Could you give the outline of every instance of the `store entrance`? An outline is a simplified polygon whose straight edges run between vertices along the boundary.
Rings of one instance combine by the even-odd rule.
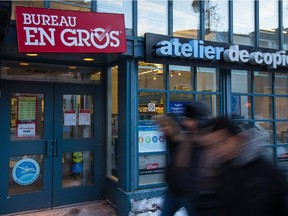
[[[0,179],[1,183],[0,200],[0,214],[3,214],[55,207],[64,205],[91,201],[101,199],[101,176],[102,170],[101,123],[101,95],[99,85],[70,85],[43,83],[20,83],[4,80],[1,84],[0,112],[1,144],[1,160],[0,164],[1,172]]]

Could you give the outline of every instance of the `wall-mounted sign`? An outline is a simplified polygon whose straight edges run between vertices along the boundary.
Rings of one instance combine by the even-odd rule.
[[[15,182],[19,184],[20,185],[29,185],[36,181],[38,177],[40,172],[40,168],[38,163],[34,159],[28,158],[24,158],[17,162],[13,168],[12,172],[12,176]]]
[[[126,36],[124,20],[124,15],[122,14],[100,13],[60,10],[40,8],[24,7],[16,6],[16,19],[18,43],[19,52],[32,52],[75,53],[122,53],[126,52]]]
[[[239,65],[248,64],[251,66],[261,67],[265,66],[269,69],[275,69],[283,67],[288,67],[288,57],[285,50],[277,50],[262,48],[257,48],[245,46],[233,45],[228,46],[228,44],[219,43],[207,41],[183,38],[175,38],[170,36],[147,33],[145,35],[145,61],[179,65],[193,65],[197,60],[197,65],[202,66],[209,66],[218,67],[214,64],[218,62],[218,64],[225,62],[228,64],[220,66],[223,68],[230,68],[238,64]]]

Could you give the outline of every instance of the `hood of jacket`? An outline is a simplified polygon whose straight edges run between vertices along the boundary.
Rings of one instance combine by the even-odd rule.
[[[249,163],[257,158],[262,156],[264,151],[264,146],[269,143],[270,132],[266,131],[261,131],[255,128],[251,128],[243,131],[238,134],[244,137],[244,142],[239,155],[233,162],[234,167],[235,166],[243,166]]]

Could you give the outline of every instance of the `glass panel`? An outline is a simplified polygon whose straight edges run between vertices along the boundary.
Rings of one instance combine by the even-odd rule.
[[[281,147],[277,147],[277,157],[278,167],[281,169],[286,169],[287,171],[288,167],[288,147],[280,146]]]
[[[12,156],[10,157],[9,168],[9,192],[8,190],[9,195],[13,195],[17,194],[34,192],[39,191],[41,191],[43,187],[43,171],[42,167],[43,157],[42,155],[22,155],[20,156]]]
[[[270,135],[269,140],[267,141],[268,143],[266,144],[273,143],[274,143],[274,136],[273,123],[271,122],[262,122],[258,121],[260,122],[255,122],[255,126],[254,127],[261,131],[268,131]]]
[[[161,93],[156,93],[140,92],[138,95],[139,99],[138,97],[139,107],[138,106],[139,115],[139,120],[151,120],[154,115],[159,115],[165,113],[164,107],[165,107],[166,100],[165,99],[165,94]]]
[[[200,6],[199,1],[193,1],[192,5],[191,6],[191,1],[183,0],[176,0],[178,1],[173,1],[173,36],[175,37],[179,37],[192,38],[197,39],[199,28],[200,24],[199,26]],[[185,19],[182,18],[185,17]]]
[[[275,110],[276,114],[276,118],[279,119],[288,119],[288,111],[287,113],[288,107],[288,98],[286,97],[276,97],[276,112]]]
[[[35,140],[39,139],[43,139],[43,133],[44,111],[44,94],[16,93],[11,94],[11,109],[10,132],[10,137],[11,141]]]
[[[12,5],[11,16],[11,20],[15,20],[15,6],[23,6],[32,7],[43,8],[44,6],[44,2],[43,0],[31,1],[26,1],[12,0]]]
[[[169,105],[169,111],[167,112],[174,113],[181,118],[184,116],[185,108],[186,105],[190,103],[194,100],[194,95],[190,94],[170,94]]]
[[[275,87],[274,86],[275,91],[275,94],[288,94],[288,74],[286,73],[275,73],[275,83],[274,81]]]
[[[93,183],[93,174],[94,176],[93,169],[94,169],[93,164],[93,152],[88,151],[84,151],[82,152],[67,152],[62,155],[62,187],[70,187],[85,186],[92,185]]]
[[[139,62],[138,65],[138,88],[151,89],[164,89],[164,78],[165,76],[163,66],[162,64],[147,63],[143,62]]]
[[[204,10],[205,16],[205,40],[223,42],[228,42],[228,23],[229,19],[228,8],[228,0],[212,0],[208,1],[205,1],[205,6]]]
[[[276,48],[276,50],[279,46],[278,37],[278,0],[259,0],[259,46],[261,47],[272,48]]]
[[[165,181],[165,176],[166,156],[164,155],[146,155],[144,156],[140,156],[139,159],[139,185],[144,185],[153,184],[164,183]]]
[[[232,70],[231,73],[232,91],[232,92],[243,93],[251,93],[251,73],[248,71],[236,70]]]
[[[255,43],[255,37],[254,30],[255,32],[254,19],[254,1],[252,0],[246,0],[243,4],[243,0],[233,0],[233,40],[235,44],[246,45],[254,45]]]
[[[208,92],[214,92],[219,91],[219,72],[214,68],[204,68],[201,67],[197,68],[197,91]]]
[[[92,69],[88,67],[83,67],[62,65],[48,64],[50,65],[45,64],[35,63],[8,61],[1,61],[1,79],[10,80],[39,81],[43,82],[80,83],[87,83],[96,84],[100,83],[101,79],[101,73],[100,69]],[[20,66],[21,62],[27,64],[26,66]]]
[[[242,129],[240,130],[246,130],[252,128],[253,128],[253,123],[251,122],[233,122],[236,124]]]
[[[108,130],[107,128],[108,133],[107,148],[107,176],[109,177],[113,177],[114,180],[117,180],[118,174],[118,67],[113,67],[108,69],[108,71],[111,76],[108,76],[110,80],[108,82],[112,84],[107,86],[111,86],[111,94],[109,90],[108,93],[107,97],[111,99],[108,102],[108,107],[110,107],[111,108],[106,110],[108,111],[108,122],[111,122],[111,126],[108,125]],[[110,119],[109,117],[110,115],[111,117]]]
[[[170,65],[169,68],[169,89],[172,90],[177,90],[190,91],[194,89],[193,82],[193,77],[194,73],[192,68],[188,66],[178,66]]]
[[[276,128],[277,132],[276,130],[277,135],[276,137],[277,143],[286,143],[287,145],[288,141],[288,122],[276,122]]]
[[[219,96],[215,95],[207,94],[201,94],[197,95],[197,100],[202,102],[206,104],[208,107],[208,117],[215,117],[219,115],[220,113],[220,103]]]
[[[269,162],[273,164],[275,163],[274,158],[275,158],[274,154],[274,150],[273,148],[265,147],[264,150],[263,154],[264,158],[268,160],[269,161],[271,161]]]
[[[132,14],[132,0],[119,0],[115,1],[99,0],[97,2],[97,12],[104,12],[115,13],[124,14],[125,24],[126,30],[126,34],[130,34],[131,35],[133,34],[132,29],[132,19],[133,21]]]
[[[94,114],[93,103],[93,96],[89,95],[63,95],[63,139],[72,138],[89,138],[93,137],[93,118]]]
[[[288,0],[283,0],[283,49],[288,50]]]
[[[264,72],[254,72],[254,93],[267,94],[271,94],[272,92],[272,73]]]
[[[168,1],[150,0],[138,0],[138,32],[137,36],[143,36],[147,32],[161,34],[167,34],[168,32]]]
[[[272,98],[270,97],[263,97],[255,96],[254,99],[255,117],[255,119],[271,119],[273,118],[272,113]]]
[[[91,1],[89,0],[75,1],[77,0],[69,0],[67,1],[60,0],[56,1],[51,1],[51,3],[50,7],[54,9],[68,10],[85,11],[91,11]]]
[[[251,119],[251,106],[252,98],[247,96],[233,95],[231,99],[231,103],[232,119]]]

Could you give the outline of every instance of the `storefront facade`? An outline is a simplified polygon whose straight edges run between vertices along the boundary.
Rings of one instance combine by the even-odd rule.
[[[240,1],[165,1],[122,1],[44,1],[24,2],[12,1],[11,20],[8,33],[1,44],[1,95],[0,102],[1,116],[2,157],[0,166],[5,174],[0,177],[3,183],[0,189],[0,214],[51,208],[66,205],[107,199],[117,210],[118,215],[128,215],[134,201],[163,196],[166,188],[164,179],[167,152],[165,143],[153,120],[153,116],[169,112],[176,113],[181,116],[185,105],[193,100],[199,100],[208,104],[210,117],[224,115],[229,117],[243,128],[256,127],[260,130],[270,131],[270,138],[266,146],[265,156],[288,174],[288,134],[288,86],[287,27],[288,1]],[[125,19],[126,51],[122,53],[90,53],[49,51],[21,52],[17,38],[19,32],[15,15],[15,5],[36,8],[64,9],[63,14],[72,11],[123,14]],[[28,180],[19,177],[29,169],[33,171]],[[108,40],[103,29],[103,41]],[[38,54],[38,56],[29,56],[25,54]],[[33,200],[30,205],[25,199]],[[93,61],[83,61],[89,57]]]

